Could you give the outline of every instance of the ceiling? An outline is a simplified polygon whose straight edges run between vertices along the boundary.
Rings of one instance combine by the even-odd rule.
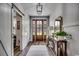
[[[56,7],[57,7],[59,3],[41,3],[43,6],[42,14],[40,14],[40,16],[46,16],[50,15],[54,12]],[[37,3],[22,3],[22,5],[26,13],[31,16],[38,16],[39,14],[36,12],[36,7]]]

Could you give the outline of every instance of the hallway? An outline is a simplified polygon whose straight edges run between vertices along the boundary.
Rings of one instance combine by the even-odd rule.
[[[6,56],[4,55],[9,56],[74,56],[79,55],[79,46],[78,48],[79,42],[79,38],[78,40],[79,36],[79,3],[0,3],[0,56]]]

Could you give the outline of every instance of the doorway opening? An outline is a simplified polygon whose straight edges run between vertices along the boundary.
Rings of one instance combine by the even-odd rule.
[[[46,18],[40,17],[42,18],[38,17],[40,18],[33,18],[31,21],[32,33],[32,41],[35,43],[40,44],[40,42],[42,42],[46,43],[47,39],[46,36],[47,38],[48,32],[48,18]]]
[[[21,49],[22,37],[22,16],[18,13],[16,11],[15,15],[16,14],[14,17],[15,19],[13,21],[13,25],[14,23],[13,28],[13,50],[14,56],[16,56],[20,54],[21,53]]]

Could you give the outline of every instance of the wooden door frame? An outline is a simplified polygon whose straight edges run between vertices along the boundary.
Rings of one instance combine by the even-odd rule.
[[[49,25],[49,16],[29,16],[30,20],[30,29],[29,33],[31,34],[29,34],[30,38],[29,36],[30,41],[34,42],[33,41],[32,32],[32,20],[38,18],[36,19],[43,18],[41,19],[46,19],[48,23],[48,27]],[[46,37],[46,43],[48,41]],[[49,33],[49,31],[46,32]],[[47,35],[48,37],[48,34]]]

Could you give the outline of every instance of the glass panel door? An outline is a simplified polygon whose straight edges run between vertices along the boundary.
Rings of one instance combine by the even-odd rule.
[[[47,30],[47,24],[48,26],[47,21],[44,20],[43,23],[43,40],[45,41],[46,40]]]
[[[36,38],[37,36],[37,41],[43,41],[42,34],[42,20],[37,20],[37,34]]]
[[[45,41],[46,40],[47,30],[47,26],[48,24],[46,20],[42,20],[38,19],[37,20],[33,20],[32,23],[32,29],[33,37],[33,41]]]
[[[36,21],[32,21],[32,31],[33,41],[36,41]]]

